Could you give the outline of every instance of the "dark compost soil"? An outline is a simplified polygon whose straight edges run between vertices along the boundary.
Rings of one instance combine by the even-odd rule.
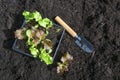
[[[0,80],[120,80],[120,0],[0,0]],[[39,61],[23,55],[18,54],[14,51],[10,50],[14,40],[14,31],[20,27],[23,21],[23,16],[21,15],[24,10],[34,11],[36,10],[42,13],[43,16],[46,16],[52,19],[54,19],[54,17],[58,15],[72,27],[78,34],[82,34],[83,35],[93,44],[95,48],[95,52],[93,55],[87,54],[84,52],[79,48],[77,46],[74,42],[74,39],[67,33],[65,33],[64,37],[59,50],[58,53],[60,54],[64,53],[68,51],[74,58],[74,60],[69,68],[69,71],[67,72],[63,75],[56,74],[56,68],[49,69],[47,66]]]

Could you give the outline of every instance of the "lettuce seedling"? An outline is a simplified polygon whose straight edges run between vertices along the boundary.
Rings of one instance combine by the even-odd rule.
[[[58,62],[57,71],[57,73],[63,74],[65,72],[69,70],[69,68],[68,70],[69,65],[73,59],[73,55],[72,57],[68,52],[64,54],[61,58],[61,62]]]
[[[21,40],[26,38],[25,31],[26,29],[24,27],[23,29],[19,29],[15,31],[15,37],[19,39],[21,39]]]

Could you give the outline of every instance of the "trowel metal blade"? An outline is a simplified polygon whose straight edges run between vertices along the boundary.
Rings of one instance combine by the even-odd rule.
[[[82,35],[78,35],[80,36],[76,36],[76,40],[75,43],[83,50],[88,53],[92,53],[94,50],[94,49],[91,43],[86,40]]]

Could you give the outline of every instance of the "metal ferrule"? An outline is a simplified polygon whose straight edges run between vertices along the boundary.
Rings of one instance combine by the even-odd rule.
[[[81,38],[77,35],[76,34],[75,39],[76,39],[80,41],[81,41]]]

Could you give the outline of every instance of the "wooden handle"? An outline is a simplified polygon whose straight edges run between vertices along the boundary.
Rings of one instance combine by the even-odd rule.
[[[69,27],[71,26],[69,26],[58,16],[56,16],[55,19],[62,27],[63,25],[63,27],[71,36],[75,37],[77,34],[74,30]]]

